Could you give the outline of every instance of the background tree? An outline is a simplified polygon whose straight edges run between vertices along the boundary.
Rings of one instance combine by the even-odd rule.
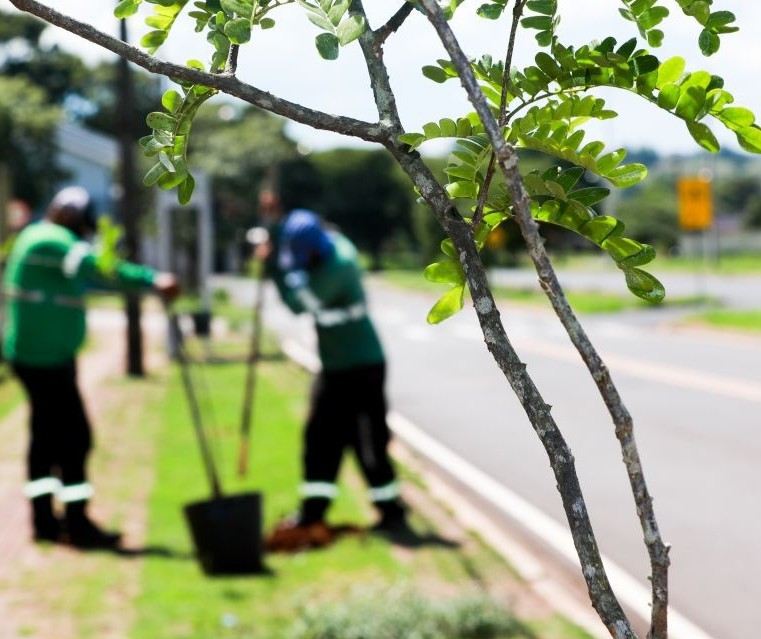
[[[381,254],[385,244],[400,234],[410,236],[410,206],[411,195],[408,186],[400,182],[393,159],[386,152],[351,149],[337,149],[332,151],[315,154],[313,160],[323,178],[324,194],[318,207],[326,218],[340,227],[356,242],[359,248],[370,255],[372,269],[379,270],[382,265]]]
[[[628,232],[639,241],[652,244],[661,250],[672,250],[678,245],[680,234],[677,206],[676,187],[676,175],[660,175],[628,191],[617,203],[615,214],[626,226]]]
[[[12,0],[13,5],[87,38],[151,70],[179,80],[180,91],[167,91],[162,101],[166,111],[149,115],[148,124],[154,132],[142,140],[143,149],[157,160],[144,181],[177,191],[180,201],[188,201],[195,185],[187,164],[188,132],[199,107],[219,90],[299,122],[353,136],[384,146],[400,165],[447,234],[441,260],[425,270],[430,279],[451,285],[429,314],[429,321],[441,321],[461,309],[467,285],[489,351],[522,405],[549,458],[593,606],[613,637],[636,636],[608,581],[580,487],[572,455],[555,420],[507,336],[489,287],[479,251],[492,231],[507,219],[515,219],[550,302],[598,387],[616,429],[650,560],[652,603],[650,637],[667,637],[668,550],[661,539],[633,434],[633,423],[605,366],[567,303],[537,229],[538,221],[566,227],[600,246],[621,270],[629,289],[648,300],[663,299],[663,286],[640,267],[654,259],[654,249],[625,236],[622,224],[613,217],[597,215],[592,206],[607,197],[607,187],[577,188],[579,180],[586,170],[620,189],[635,185],[647,175],[642,163],[622,164],[626,154],[622,149],[607,151],[602,141],[585,141],[584,123],[590,119],[607,119],[617,116],[594,91],[602,87],[629,92],[683,121],[698,145],[716,153],[720,146],[708,123],[715,122],[732,130],[745,150],[761,153],[761,132],[750,110],[734,104],[720,77],[701,71],[687,71],[684,58],[660,60],[645,47],[658,47],[665,36],[660,24],[670,11],[656,0],[641,2],[624,1],[620,15],[631,23],[638,35],[621,44],[608,36],[580,47],[562,42],[556,30],[561,16],[556,0],[497,0],[476,9],[486,19],[506,18],[510,25],[505,61],[466,57],[447,21],[463,3],[426,0],[403,4],[378,27],[369,26],[362,0],[298,0],[320,32],[315,41],[318,52],[326,59],[336,59],[341,48],[357,40],[364,57],[378,113],[377,123],[321,113],[268,94],[236,79],[238,47],[248,42],[258,29],[275,27],[272,14],[285,5],[269,0],[211,0],[194,4],[193,18],[215,48],[208,72],[195,60],[186,67],[162,62],[151,55],[165,41],[186,1],[154,0],[155,14],[149,19],[154,31],[142,38],[147,55],[31,0]],[[439,83],[458,78],[475,112],[425,124],[422,132],[404,132],[383,58],[383,47],[415,9],[422,11],[450,57],[424,69],[427,77]],[[718,51],[722,36],[735,30],[733,13],[713,10],[705,0],[678,0],[680,10],[699,25],[698,45],[706,56]],[[458,146],[445,170],[450,182],[441,185],[414,149],[428,140],[444,137],[456,139]],[[531,148],[573,164],[570,170],[557,165],[546,171],[519,174],[516,147]],[[517,36],[533,33],[538,49],[533,66],[513,70],[513,52]],[[116,14],[123,17],[136,14],[141,0],[122,0]],[[471,204],[465,216],[453,200]]]
[[[193,124],[195,139],[189,158],[191,164],[207,173],[211,177],[215,223],[215,238],[218,256],[231,244],[239,246],[242,257],[249,257],[244,237],[245,230],[258,223],[258,192],[261,181],[267,174],[269,167],[278,161],[297,156],[296,145],[285,133],[285,121],[255,107],[227,102],[218,102],[200,111]]]

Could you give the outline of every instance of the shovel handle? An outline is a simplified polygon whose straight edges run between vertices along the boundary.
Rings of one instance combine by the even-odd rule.
[[[241,435],[238,465],[238,472],[240,476],[245,477],[247,474],[248,469],[249,447],[249,438],[247,433]]]
[[[176,358],[180,366],[181,375],[191,414],[192,421],[199,445],[205,469],[213,497],[219,499],[222,495],[222,491],[216,468],[202,420],[200,406],[195,392],[190,374],[188,362],[182,341],[182,335],[180,330],[178,316],[167,308],[168,321],[176,344]]]
[[[257,277],[257,288],[254,306],[252,334],[251,339],[244,393],[240,432],[240,445],[238,470],[240,476],[246,476],[248,468],[249,442],[253,413],[253,403],[256,381],[255,367],[260,355],[260,343],[264,293],[264,265],[260,263],[260,270]]]

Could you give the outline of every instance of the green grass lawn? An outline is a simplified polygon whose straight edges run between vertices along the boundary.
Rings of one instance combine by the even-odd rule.
[[[9,365],[5,362],[0,362],[0,421],[8,416],[10,412],[22,403],[23,397],[23,391],[19,383],[14,380],[12,372]]]
[[[761,310],[745,310],[715,309],[695,316],[690,320],[716,328],[729,329],[741,331],[752,334],[761,335]]]
[[[375,618],[400,616],[413,602],[397,595],[401,591],[452,600],[476,594],[482,606],[488,603],[481,589],[490,581],[515,580],[508,566],[475,540],[468,550],[432,544],[402,553],[384,539],[368,534],[348,536],[327,549],[291,555],[269,555],[264,558],[270,574],[245,577],[205,577],[192,555],[193,549],[181,511],[182,504],[209,498],[210,494],[177,370],[171,374],[168,392],[155,409],[154,418],[159,420],[157,474],[149,505],[148,548],[171,550],[170,555],[150,554],[145,558],[130,639],[194,639],[224,637],[252,639],[365,637],[371,639],[391,636],[366,629],[364,634],[311,634],[316,624],[362,625],[368,622],[351,612],[356,606],[340,604],[348,600],[367,610],[359,591],[371,589]],[[267,360],[259,364],[248,478],[237,477],[238,434],[244,375],[243,364],[216,364],[194,369],[194,376],[214,440],[225,495],[257,491],[263,495],[265,530],[296,509],[302,425],[310,378],[286,360]],[[467,634],[448,637],[563,639],[587,636],[555,616],[517,622],[503,605],[464,614],[468,618],[498,614],[505,630],[499,634]],[[342,490],[329,515],[334,523],[371,524],[374,519],[353,463],[342,470]],[[432,524],[417,513],[412,522],[423,534],[433,533]],[[421,639],[438,637],[421,632]]]

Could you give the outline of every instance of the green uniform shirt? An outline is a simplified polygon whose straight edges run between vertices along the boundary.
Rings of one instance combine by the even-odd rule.
[[[315,318],[319,354],[324,371],[338,371],[367,365],[380,364],[385,361],[382,347],[375,329],[368,315],[365,296],[361,280],[361,272],[358,265],[356,248],[346,237],[337,233],[329,233],[335,248],[331,256],[318,266],[304,271],[285,271],[281,268],[274,268],[272,274],[281,296],[290,309],[295,313],[308,312]],[[277,255],[279,239],[276,233],[274,240]]]
[[[86,326],[84,296],[88,283],[111,284],[132,287],[151,287],[156,272],[149,268],[127,262],[119,262],[108,277],[99,270],[91,244],[80,240],[70,229],[48,222],[41,222],[29,226],[20,233],[11,251],[4,276],[4,291],[6,298],[6,313],[3,340],[3,353],[6,360],[24,365],[50,367],[61,365],[74,358],[84,340]]]

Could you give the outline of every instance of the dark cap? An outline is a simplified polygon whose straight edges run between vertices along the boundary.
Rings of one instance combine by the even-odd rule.
[[[63,189],[56,194],[48,206],[48,215],[57,213],[61,211],[66,211],[75,216],[81,222],[83,226],[89,230],[95,230],[96,226],[94,207],[90,196],[86,189],[78,186],[70,186]]]

